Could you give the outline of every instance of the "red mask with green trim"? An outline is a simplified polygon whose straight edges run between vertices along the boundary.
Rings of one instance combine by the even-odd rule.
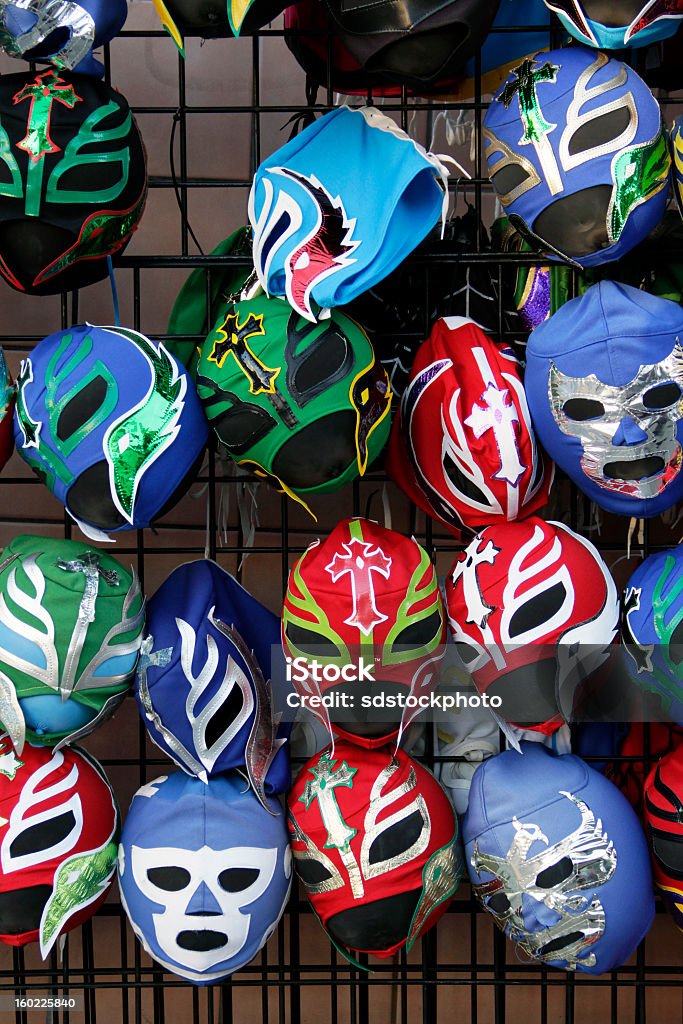
[[[400,750],[393,753],[386,748],[362,752],[349,743],[338,741],[310,759],[303,767],[288,798],[290,834],[295,867],[314,910],[333,942],[344,948],[388,958],[405,945],[409,951],[416,940],[438,921],[452,900],[463,869],[457,842],[457,822],[448,796],[429,771]]]
[[[371,667],[374,693],[420,697],[435,688],[446,636],[444,605],[429,554],[415,541],[364,518],[342,520],[322,543],[316,540],[296,562],[289,577],[282,618],[283,647],[289,656],[341,668],[362,661]],[[372,719],[364,718],[358,695],[364,685],[362,681],[297,681],[295,672],[292,678],[301,695],[348,691],[353,697],[357,720],[339,725],[325,708],[311,710],[329,729],[331,717],[335,732],[370,749],[394,739],[420,710],[419,706],[398,711],[395,722],[386,722],[387,710],[370,709]]]
[[[33,294],[53,294],[63,290],[81,287],[105,278],[108,271],[106,257],[119,252],[127,245],[143,213],[147,192],[146,156],[140,134],[124,96],[92,77],[49,69],[40,73],[29,72],[0,77],[0,274],[16,289]]]
[[[83,751],[71,747],[55,752],[25,745],[20,758],[16,755],[8,736],[0,734],[0,941],[16,947],[39,939],[41,955],[45,958],[61,934],[75,928],[90,917],[104,900],[115,872],[120,818],[114,795],[98,763]]]

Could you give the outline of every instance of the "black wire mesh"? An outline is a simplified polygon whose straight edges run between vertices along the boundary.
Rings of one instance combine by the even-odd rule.
[[[62,955],[55,951],[44,964],[34,947],[0,951],[0,1012],[14,1013],[17,1024],[33,1022],[223,1022],[258,1020],[283,1024],[327,1020],[334,1024],[433,1022],[455,1018],[459,1024],[577,1022],[586,1019],[643,1024],[678,1024],[683,1017],[681,938],[660,905],[651,933],[626,966],[599,978],[572,975],[518,961],[513,948],[482,913],[463,882],[450,911],[413,949],[387,961],[373,961],[370,975],[347,964],[327,942],[301,893],[295,892],[274,937],[252,963],[224,983],[200,990],[156,967],[133,936],[115,892],[93,920],[68,936]],[[283,44],[282,29],[272,28],[251,39],[216,41],[202,50],[191,41],[186,64],[155,24],[148,4],[132,4],[128,28],[105,53],[106,76],[128,96],[150,150],[150,203],[138,237],[118,265],[123,323],[163,341],[169,304],[190,268],[206,267],[208,295],[212,270],[236,258],[200,255],[191,235],[211,238],[219,208],[222,224],[214,244],[245,220],[247,191],[259,159],[285,141],[278,128],[305,105],[304,76]],[[248,484],[211,451],[193,491],[151,531],[120,535],[114,555],[134,564],[149,595],[177,563],[205,555],[216,559],[276,611],[291,564],[312,539],[330,529],[342,515],[379,515],[383,473],[373,470],[361,482],[316,501],[317,525],[297,506],[261,487],[255,543],[250,545],[244,511],[251,499]],[[525,336],[510,329],[503,302],[503,273],[530,257],[489,251],[482,228],[492,220],[493,200],[483,169],[481,126],[484,108],[478,59],[473,100],[460,103],[415,100],[405,92],[382,105],[407,130],[416,114],[428,140],[435,113],[445,109],[473,114],[474,158],[466,194],[478,217],[475,243],[467,254],[446,254],[435,240],[413,257],[422,309],[420,330],[425,338],[441,298],[430,293],[430,270],[451,264],[454,277],[485,263],[496,286],[498,334],[523,344]],[[0,338],[14,372],[22,355],[44,335],[86,319],[101,323],[111,320],[111,301],[104,285],[55,299],[25,299],[3,289]],[[168,764],[149,743],[131,698],[115,718],[85,744],[103,763],[124,811],[138,786],[167,771]],[[0,480],[0,537],[4,545],[17,531],[70,536],[72,527],[58,504],[15,456]],[[680,538],[661,522],[648,523],[628,553],[627,521],[605,515],[599,536],[591,535],[622,583],[643,556]],[[390,487],[395,529],[412,532],[431,552],[440,575],[447,571],[459,546],[442,528],[423,517]],[[565,481],[558,482],[548,517],[564,518],[574,530],[590,528],[590,504]],[[211,51],[221,61],[209,92],[196,89],[196,79]],[[76,1008],[14,1006],[14,999],[76,1000]],[[431,768],[441,760],[428,733],[423,761]],[[335,97],[329,80],[316,111],[332,105]],[[652,763],[647,726],[643,751],[629,759]],[[159,87],[150,103],[144,86],[147,71]],[[551,30],[551,46],[559,41],[558,30]],[[413,324],[406,342],[418,340]]]

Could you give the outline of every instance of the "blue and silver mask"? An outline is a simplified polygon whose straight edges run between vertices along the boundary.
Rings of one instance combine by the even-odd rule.
[[[648,931],[655,913],[647,843],[635,813],[617,787],[574,755],[556,756],[538,743],[521,743],[521,753],[510,750],[486,760],[474,774],[463,829],[468,870],[474,893],[501,929],[526,956],[561,969],[599,975],[624,963]]]
[[[683,499],[683,326],[683,312],[678,304],[631,287],[607,281],[593,286],[582,296],[571,301],[533,331],[528,342],[525,387],[537,437],[554,460],[591,499],[608,512],[647,518],[659,514]]]
[[[239,775],[231,774],[210,779],[206,784],[179,771],[146,784],[135,793],[122,834],[118,858],[118,875],[122,902],[135,933],[149,954],[163,967],[196,984],[211,984],[226,977],[250,962],[273,934],[291,892],[292,863],[284,812],[274,800],[264,809]]]
[[[102,77],[104,72],[104,66],[93,57],[92,50],[107,43],[117,36],[126,21],[127,13],[127,0],[12,0],[0,0],[0,48],[10,56],[29,60],[49,60],[56,68]]]
[[[620,258],[648,235],[662,218],[667,202],[671,163],[659,107],[648,87],[628,66],[604,54],[577,46],[525,58],[513,71],[489,108],[484,124],[489,176],[513,225],[551,255],[587,268]]]
[[[149,602],[147,628],[137,673],[136,694],[141,714],[152,740],[185,771],[207,783],[208,777],[233,768],[245,770],[252,788],[265,807],[267,794],[284,792],[289,787],[289,767],[285,744],[290,727],[279,727],[279,716],[273,714],[271,683],[271,650],[280,648],[280,621],[213,560],[199,560],[177,567]]]

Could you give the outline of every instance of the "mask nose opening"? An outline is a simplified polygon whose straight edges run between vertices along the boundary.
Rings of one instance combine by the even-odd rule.
[[[625,415],[622,419],[613,437],[612,442],[613,446],[628,446],[641,444],[647,440],[648,436],[631,417]]]

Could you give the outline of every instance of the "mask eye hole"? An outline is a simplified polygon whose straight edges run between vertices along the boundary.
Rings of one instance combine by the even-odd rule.
[[[674,630],[670,640],[668,652],[670,660],[675,664],[679,665],[683,660],[683,618],[677,625]]]
[[[683,838],[674,836],[666,836],[658,832],[652,832],[652,839],[653,852],[656,859],[673,878],[683,878]]]
[[[505,166],[493,174],[491,180],[498,195],[502,196],[506,196],[517,188],[529,179],[529,174],[521,165],[512,163]]]
[[[258,878],[260,873],[259,869],[238,867],[236,868],[229,868],[221,872],[218,877],[219,884],[226,892],[235,893],[241,892],[247,889],[255,883]]]
[[[607,145],[620,137],[629,127],[631,119],[631,112],[626,105],[591,119],[579,127],[572,136],[569,145],[569,154],[573,156]]]
[[[487,902],[487,908],[497,915],[505,915],[510,909],[510,904],[507,897],[503,891],[498,891],[491,896]]]
[[[531,630],[541,627],[544,623],[548,622],[560,611],[567,596],[566,588],[563,583],[556,583],[551,587],[531,598],[511,616],[509,628],[509,634],[511,638],[524,634]]]
[[[70,811],[24,829],[13,841],[10,846],[10,855],[13,859],[42,851],[45,851],[48,858],[50,849],[63,842],[76,827],[76,820],[73,812]]]
[[[285,629],[285,635],[292,647],[303,654],[307,654],[313,657],[338,657],[341,653],[326,637],[293,623],[288,623]]]
[[[442,626],[442,617],[438,610],[427,617],[409,625],[398,634],[393,646],[414,649],[422,648],[431,642],[436,637],[440,635]]]
[[[642,398],[643,406],[648,409],[657,410],[663,410],[673,405],[679,401],[681,397],[681,390],[678,384],[672,381],[655,386],[646,391]]]
[[[563,411],[568,418],[575,421],[585,421],[599,418],[605,415],[605,409],[602,403],[597,400],[582,398],[573,398],[565,402],[563,406]]]
[[[475,647],[461,640],[457,640],[455,644],[458,654],[466,666],[474,662],[479,656],[481,652]]]
[[[177,892],[184,889],[189,885],[191,878],[190,872],[183,868],[176,866],[166,866],[147,869],[147,877],[151,884],[164,891],[173,892]]]
[[[59,440],[66,441],[89,421],[104,403],[107,391],[107,384],[103,377],[98,375],[94,378],[68,402],[59,415],[56,432]]]
[[[231,454],[240,455],[244,454],[271,431],[277,423],[267,412],[252,404],[240,402],[220,415],[213,423],[221,443],[228,449]]]
[[[540,888],[547,889],[551,889],[565,880],[572,874],[573,868],[572,860],[568,857],[564,857],[555,864],[539,873],[536,879],[536,885]]]
[[[485,506],[490,505],[489,500],[485,494],[464,474],[456,463],[446,451],[443,457],[443,467],[446,475],[456,490],[471,500]]]
[[[295,861],[297,874],[305,886],[317,886],[331,878],[332,876],[328,869],[318,860],[314,858],[305,856],[301,857],[297,856]]]
[[[221,705],[207,723],[205,729],[205,740],[208,747],[212,747],[214,743],[220,739],[229,728],[238,718],[244,706],[244,700],[242,691],[238,685],[234,685]]]
[[[292,390],[300,396],[309,400],[319,394],[327,383],[337,379],[347,373],[347,365],[352,361],[347,340],[344,335],[336,331],[325,334],[323,344],[313,344],[310,354],[304,355],[293,376]]]
[[[406,818],[381,832],[370,847],[368,858],[371,865],[385,862],[406,852],[420,839],[424,825],[424,821],[420,811],[415,811]]]

